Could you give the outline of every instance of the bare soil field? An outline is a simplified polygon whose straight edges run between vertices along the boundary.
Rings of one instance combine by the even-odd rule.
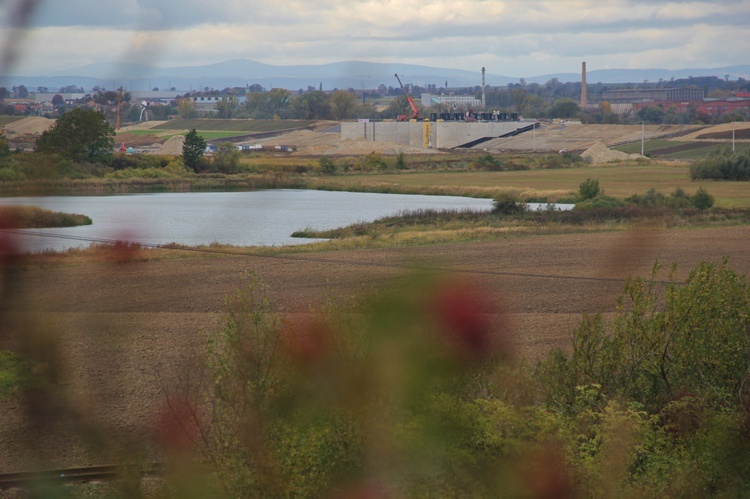
[[[148,448],[159,411],[165,407],[165,395],[176,375],[183,373],[205,346],[204,332],[216,331],[224,310],[225,297],[240,287],[247,272],[253,272],[266,285],[278,311],[291,323],[306,319],[326,299],[342,300],[391,285],[416,264],[466,276],[485,289],[496,310],[510,310],[510,330],[497,332],[511,337],[517,358],[532,362],[553,347],[567,348],[570,334],[583,314],[612,313],[627,276],[649,276],[655,261],[678,265],[676,277],[683,280],[691,267],[701,261],[719,262],[727,256],[731,267],[742,274],[750,273],[750,226],[688,230],[633,230],[628,232],[533,236],[477,243],[257,257],[219,255],[159,261],[89,262],[48,266],[27,265],[10,280],[12,295],[0,310],[0,349],[17,349],[30,342],[37,348],[59,350],[59,372],[61,387],[34,412],[16,396],[0,400],[0,472],[25,469],[42,460],[47,467],[76,466],[114,462],[134,449]],[[73,431],[83,422],[90,432],[83,436]]]

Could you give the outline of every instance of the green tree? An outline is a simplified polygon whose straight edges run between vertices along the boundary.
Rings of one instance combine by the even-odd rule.
[[[183,98],[177,99],[177,107],[179,116],[183,119],[187,119],[196,118],[198,115],[195,105],[192,99],[185,97],[187,98]]]
[[[183,161],[186,167],[190,168],[197,172],[203,169],[204,165],[203,159],[203,155],[207,145],[205,140],[199,135],[195,129],[191,129],[185,136],[185,141],[183,145]]]
[[[405,95],[401,95],[391,100],[388,106],[382,113],[384,118],[396,118],[401,115],[410,116],[411,110],[408,100]]]
[[[222,97],[220,101],[216,105],[217,117],[223,119],[229,119],[235,116],[239,108],[238,102],[235,96],[231,95],[227,95]]]
[[[300,119],[307,119],[311,120],[320,119],[330,119],[332,116],[330,97],[324,92],[320,91],[308,92],[294,99],[291,106],[294,117]]]
[[[581,200],[585,200],[592,199],[602,193],[602,191],[600,188],[598,179],[587,178],[586,180],[579,185],[579,196]]]
[[[559,98],[561,99],[556,99],[548,111],[548,116],[551,118],[560,118],[567,119],[576,117],[580,111],[578,104],[572,98]]]
[[[334,118],[339,120],[353,118],[357,107],[356,97],[350,92],[342,90],[334,91],[331,98],[332,111]]]
[[[662,106],[651,106],[640,109],[636,114],[636,117],[638,121],[654,124],[659,124],[663,123],[665,116],[665,111]]]
[[[693,206],[700,210],[704,210],[712,207],[715,200],[713,196],[709,194],[707,190],[702,187],[700,187],[692,197],[691,199]]]
[[[50,129],[46,131],[37,139],[36,148],[37,152],[54,153],[75,161],[109,161],[113,154],[115,130],[108,122],[102,112],[81,108],[76,108],[62,115]]]
[[[247,94],[245,105],[245,109],[250,117],[256,119],[270,119],[278,117],[285,117],[288,113],[292,96],[288,90],[279,88],[275,88],[267,92],[258,91]]]
[[[241,154],[236,148],[234,144],[230,142],[222,142],[217,145],[213,157],[213,164],[216,171],[223,173],[237,173],[239,170]]]

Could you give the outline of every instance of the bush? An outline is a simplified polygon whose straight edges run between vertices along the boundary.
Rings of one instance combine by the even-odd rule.
[[[547,154],[540,159],[539,168],[544,169],[551,169],[568,168],[573,166],[577,163],[581,163],[585,161],[580,155],[569,152],[565,152],[561,154]]]
[[[616,208],[625,206],[624,202],[613,197],[602,195],[595,196],[596,197],[577,202],[575,205],[574,210],[578,211],[583,210],[587,210],[607,208]]]
[[[687,208],[693,206],[691,198],[684,190],[678,187],[670,195],[666,200],[666,206],[671,209],[676,209]]]
[[[707,192],[702,186],[696,192],[691,198],[692,203],[694,207],[700,210],[704,210],[712,207],[714,203],[714,197]]]
[[[618,300],[617,316],[609,323],[598,315],[584,318],[573,336],[573,351],[569,358],[559,351],[542,364],[549,402],[567,411],[571,406],[576,387],[597,384],[606,396],[637,402],[652,411],[659,411],[682,393],[690,393],[709,401],[717,408],[723,405],[739,407],[744,403],[746,386],[750,379],[750,296],[750,284],[746,276],[739,276],[724,264],[703,263],[693,269],[685,283],[670,282],[662,292],[656,278],[659,266],[655,267],[650,281],[638,278],[628,280],[623,294]]]
[[[635,194],[625,199],[627,203],[645,208],[662,208],[679,209],[693,207],[703,210],[713,207],[714,199],[706,190],[701,187],[693,196],[689,196],[680,188],[676,188],[674,192],[668,197],[651,187],[644,195]]]
[[[598,179],[593,179],[589,178],[582,182],[579,186],[579,196],[581,200],[585,200],[592,199],[603,193],[599,186],[599,183]]]
[[[400,170],[404,170],[408,168],[408,164],[407,162],[405,153],[403,151],[399,151],[396,158],[396,164],[395,162],[396,169]]]
[[[493,213],[507,215],[511,215],[521,213],[527,210],[526,204],[518,200],[518,198],[508,193],[501,193],[493,199]]]
[[[127,168],[140,169],[163,168],[169,163],[169,158],[157,155],[141,154],[136,154],[116,153],[112,159],[111,166],[116,170],[122,170]]]
[[[750,150],[734,153],[728,148],[718,148],[711,151],[706,159],[700,162],[694,163],[690,168],[690,173],[693,180],[705,179],[728,180],[750,180]]]
[[[476,165],[478,169],[482,169],[488,171],[502,171],[503,167],[499,159],[491,154],[487,153],[480,156],[477,160]]]
[[[541,410],[516,410],[498,401],[480,399],[476,380],[486,378],[491,364],[507,353],[507,331],[488,320],[488,298],[476,283],[454,278],[423,275],[401,279],[398,286],[364,299],[356,312],[340,304],[297,324],[283,324],[267,297],[267,291],[254,280],[226,302],[229,309],[224,326],[209,337],[202,375],[191,369],[192,378],[169,401],[169,408],[178,408],[180,428],[200,447],[201,455],[227,497],[356,497],[374,490],[386,497],[496,497],[513,484],[494,472],[522,441],[532,439],[551,426]],[[495,431],[498,424],[508,431]]]
[[[24,175],[12,168],[8,167],[0,168],[0,181],[18,181],[24,179]]]
[[[323,173],[331,175],[336,173],[337,167],[335,163],[331,158],[325,156],[321,156],[318,161],[320,169]]]
[[[381,154],[374,151],[362,157],[359,161],[359,169],[364,171],[368,171],[379,170],[383,171],[388,169],[388,163],[384,159]]]
[[[230,142],[221,142],[216,145],[216,150],[214,151],[212,163],[212,170],[227,174],[232,174],[239,173],[240,169],[240,162],[241,154],[236,148],[234,144]]]

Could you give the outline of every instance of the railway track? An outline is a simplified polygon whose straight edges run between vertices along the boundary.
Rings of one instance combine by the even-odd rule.
[[[24,488],[42,483],[63,484],[110,481],[127,476],[140,475],[141,477],[148,476],[160,475],[163,469],[163,463],[151,463],[143,465],[106,465],[36,471],[26,471],[6,473],[0,473],[0,490],[12,488]]]

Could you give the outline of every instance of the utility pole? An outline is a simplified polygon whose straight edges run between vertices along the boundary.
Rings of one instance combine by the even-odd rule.
[[[642,122],[642,133],[641,150],[641,154],[642,156],[646,155],[644,153],[645,133],[645,122]]]

